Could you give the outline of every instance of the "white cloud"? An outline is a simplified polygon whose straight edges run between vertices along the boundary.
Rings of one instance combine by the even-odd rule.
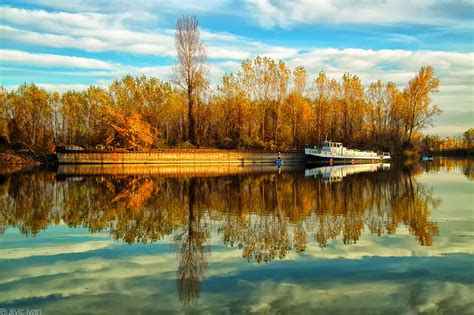
[[[461,27],[472,29],[472,20],[474,9],[473,1],[445,1],[383,0],[368,1],[354,0],[335,0],[331,1],[319,0],[295,0],[291,1],[271,0],[243,0],[239,2],[225,0],[191,1],[170,0],[162,1],[154,1],[138,0],[131,2],[126,0],[106,1],[79,0],[73,1],[39,0],[34,4],[56,10],[87,13],[93,12],[97,14],[104,13],[130,12],[135,13],[122,19],[131,19],[138,14],[143,16],[142,21],[151,16],[150,12],[158,12],[152,19],[158,20],[179,14],[192,14],[205,15],[216,14],[230,16],[236,16],[252,20],[259,25],[267,28],[314,24],[370,24],[375,25],[412,24],[420,24],[440,26]],[[406,37],[398,37],[398,40],[413,40]]]
[[[22,259],[35,256],[51,256],[63,254],[81,253],[98,250],[110,247],[116,243],[112,240],[107,240],[105,241],[91,241],[82,243],[68,244],[63,244],[59,245],[55,243],[48,246],[39,247],[32,250],[29,248],[18,248],[0,249],[0,259]]]
[[[182,13],[189,14],[190,12],[202,14],[224,12],[228,9],[229,0],[208,0],[204,2],[194,1],[171,0],[161,1],[137,0],[134,1],[122,0],[109,1],[105,0],[82,0],[68,1],[46,0],[36,0],[35,3],[44,7],[72,12],[115,12],[119,11],[126,12],[149,12],[158,11],[162,13],[172,13],[170,14]]]
[[[418,24],[460,26],[464,26],[472,29],[472,22],[466,12],[473,12],[474,6],[472,2],[451,3],[447,2],[425,1],[408,0],[404,1],[391,0],[379,1],[361,1],[357,0],[347,1],[300,0],[288,1],[255,0],[247,0],[246,12],[261,26],[266,28],[281,27],[289,27],[304,24],[372,24],[381,25],[404,24]]]
[[[106,43],[94,38],[80,37],[75,38],[70,36],[36,32],[19,29],[3,25],[0,25],[0,29],[3,39],[24,43],[36,46],[45,46],[59,48],[75,48],[91,52],[106,50]]]
[[[222,47],[210,46],[207,51],[207,54],[209,58],[218,59],[235,59],[242,60],[248,58],[249,58],[250,54],[249,52],[238,49],[234,49]]]
[[[128,14],[116,14],[82,13],[49,12],[42,10],[30,10],[6,7],[0,7],[0,16],[4,23],[9,23],[14,25],[0,25],[0,31],[5,39],[15,42],[24,43],[37,46],[43,46],[59,48],[74,48],[89,52],[98,52],[113,51],[129,53],[140,55],[153,55],[167,57],[175,57],[174,38],[174,30],[168,29],[161,30],[151,29],[140,31],[133,30],[125,24]],[[213,32],[203,29],[201,33],[203,39],[208,46],[208,57],[214,59],[231,59],[240,60],[261,54],[277,59],[293,57],[297,54],[298,49],[269,45],[243,37],[223,32]]]
[[[3,22],[14,24],[16,27],[3,25],[0,29],[5,38],[13,41],[42,46],[47,46],[61,48],[75,48],[90,52],[109,51],[117,51],[138,54],[143,54],[165,56],[171,56],[175,54],[173,36],[164,34],[156,30],[150,30],[146,32],[135,31],[128,28],[124,25],[124,20],[128,18],[129,14],[113,14],[109,15],[93,13],[79,13],[49,12],[42,10],[30,10],[5,7],[0,7],[0,16]],[[18,27],[35,29],[34,30],[20,29]]]
[[[16,50],[10,50],[2,49],[0,52],[0,62],[4,65],[8,63],[12,63],[24,65],[29,65],[45,67],[59,67],[72,68],[95,69],[104,69],[108,70],[115,69],[116,66],[108,62],[96,59],[79,57],[50,54],[32,53]]]
[[[57,84],[39,83],[36,85],[44,89],[51,92],[57,92],[61,94],[68,91],[82,91],[87,90],[90,86],[91,85],[98,86],[104,88],[105,88],[109,85],[105,85],[97,84],[93,81],[90,85],[84,84]]]
[[[209,30],[203,29],[201,29],[200,32],[201,37],[204,41],[211,40],[217,40],[220,42],[235,42],[245,40],[246,38],[242,36],[237,36],[237,35],[225,32],[213,32]],[[175,30],[173,29],[169,29],[165,31],[166,33],[174,36]]]
[[[29,26],[33,25],[38,27],[42,30],[58,31],[74,29],[78,31],[86,29],[98,29],[108,22],[116,22],[121,19],[116,19],[112,16],[88,12],[79,14],[63,12],[48,12],[44,10],[31,10],[2,6],[0,9],[0,15],[3,20],[19,25]]]

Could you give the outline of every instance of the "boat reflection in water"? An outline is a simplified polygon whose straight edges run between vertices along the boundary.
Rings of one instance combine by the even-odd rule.
[[[289,171],[283,166],[280,175],[275,167],[264,172],[248,172],[243,169],[226,173],[220,168],[218,175],[193,171],[183,174],[162,171],[150,172],[148,166],[141,170],[135,169],[133,174],[124,170],[76,166],[60,169],[59,173],[43,172],[5,177],[0,185],[0,232],[16,226],[26,237],[45,233],[50,225],[65,224],[69,227],[86,227],[90,233],[107,231],[113,239],[131,244],[139,243],[172,242],[177,260],[177,284],[179,298],[185,305],[199,298],[202,282],[208,272],[208,261],[212,246],[217,244],[240,248],[244,260],[267,264],[276,259],[284,259],[290,252],[302,253],[312,246],[326,247],[330,242],[357,243],[365,230],[375,235],[395,234],[400,227],[407,231],[423,246],[430,246],[439,231],[437,224],[430,221],[430,214],[440,202],[433,198],[430,190],[416,180],[419,171],[382,165],[368,164],[317,168],[304,171]]]
[[[390,163],[382,163],[380,164],[366,164],[344,165],[329,166],[317,167],[305,170],[305,176],[308,177],[320,178],[325,181],[329,181],[331,182],[338,181],[342,181],[344,177],[354,174],[360,173],[375,172],[381,170],[390,170]]]

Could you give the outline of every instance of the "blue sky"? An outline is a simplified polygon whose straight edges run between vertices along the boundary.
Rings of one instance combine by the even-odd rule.
[[[50,90],[84,89],[90,84],[104,86],[126,74],[155,76],[169,81],[174,57],[174,29],[177,18],[184,14],[198,15],[203,39],[208,47],[212,83],[217,84],[224,73],[238,71],[242,59],[263,55],[285,60],[291,67],[303,65],[313,77],[323,69],[330,77],[339,78],[346,72],[358,74],[366,85],[375,80],[392,81],[403,87],[422,65],[432,65],[441,81],[441,91],[433,96],[433,101],[445,111],[437,120],[437,126],[426,131],[446,135],[459,133],[473,126],[474,48],[474,1],[376,1],[303,1],[223,1],[180,1],[176,0],[156,1],[89,1],[85,0],[71,1],[48,0],[28,1],[3,1],[0,6],[0,83],[10,90],[24,82],[33,82]]]

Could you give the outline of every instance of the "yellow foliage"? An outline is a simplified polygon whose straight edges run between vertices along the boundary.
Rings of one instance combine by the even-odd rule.
[[[144,122],[136,109],[132,111],[131,115],[127,116],[110,107],[106,107],[104,113],[103,120],[106,125],[112,129],[107,138],[106,143],[125,147],[138,148],[149,147],[153,142],[153,134],[148,123]]]
[[[224,75],[215,93],[211,92],[197,74],[193,82],[198,90],[194,89],[191,96],[185,89],[178,90],[169,83],[143,76],[135,78],[129,75],[114,81],[107,89],[91,86],[84,92],[71,91],[61,94],[49,93],[33,85],[23,85],[14,91],[1,90],[0,101],[2,129],[11,143],[22,142],[33,148],[47,148],[55,144],[76,144],[91,147],[101,144],[106,144],[130,148],[167,147],[178,147],[187,141],[204,147],[237,148],[297,149],[320,143],[327,137],[353,147],[400,152],[417,144],[418,133],[431,123],[440,110],[431,104],[430,94],[438,90],[439,82],[430,66],[423,67],[402,91],[394,83],[373,82],[366,90],[358,76],[346,73],[341,80],[331,79],[323,72],[319,73],[312,83],[308,84],[309,75],[301,65],[291,70],[284,62],[258,56],[253,60],[244,60],[239,72]]]

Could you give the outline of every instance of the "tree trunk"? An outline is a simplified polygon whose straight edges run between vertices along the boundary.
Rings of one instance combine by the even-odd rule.
[[[195,134],[195,124],[193,112],[194,105],[194,101],[192,95],[192,87],[188,87],[188,137],[191,144],[196,145]]]

